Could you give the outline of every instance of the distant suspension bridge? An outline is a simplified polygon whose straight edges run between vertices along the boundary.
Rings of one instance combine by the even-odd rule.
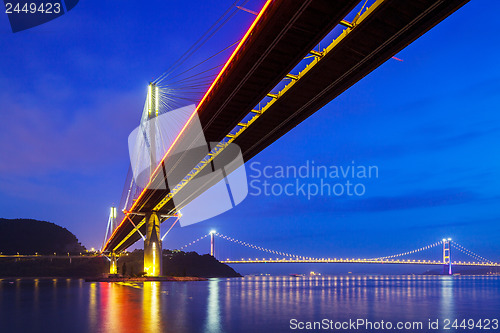
[[[227,242],[251,249],[260,251],[268,254],[275,255],[275,257],[247,258],[234,259],[226,258],[218,261],[227,264],[252,264],[275,263],[331,263],[382,264],[439,265],[444,266],[448,274],[452,274],[452,266],[500,267],[500,263],[486,258],[463,246],[449,238],[444,238],[440,241],[412,250],[386,256],[370,258],[344,258],[332,257],[324,258],[305,256],[290,253],[272,249],[253,244],[219,233],[214,230],[178,248],[178,250],[183,251],[197,243],[205,239],[210,238],[210,255],[215,256],[215,239],[216,237]],[[83,253],[69,253],[61,254],[53,253],[52,255],[33,253],[35,254],[21,254],[13,255],[0,253],[0,258],[5,258],[32,259],[36,258],[59,259],[68,259],[87,258],[102,256],[106,257],[113,266],[114,261],[103,253],[94,251]],[[409,256],[429,250],[438,247],[442,247],[442,256],[439,260],[423,259],[412,259],[407,257]],[[465,255],[472,259],[468,261],[452,260],[452,250]],[[169,233],[167,231],[162,239]]]
[[[230,264],[247,264],[270,263],[349,263],[372,264],[389,264],[434,265],[443,265],[447,267],[449,274],[452,274],[451,266],[471,266],[494,267],[500,267],[500,263],[485,258],[470,250],[454,241],[450,238],[445,238],[440,241],[412,250],[396,254],[381,257],[371,258],[323,258],[303,256],[266,248],[236,239],[219,233],[212,231],[179,248],[179,250],[183,250],[206,238],[210,237],[210,254],[215,257],[215,237],[235,244],[267,253],[279,256],[274,258],[251,258],[231,259],[219,260],[223,263]],[[442,246],[442,257],[438,260],[401,258]],[[471,257],[472,261],[452,261],[452,249]]]

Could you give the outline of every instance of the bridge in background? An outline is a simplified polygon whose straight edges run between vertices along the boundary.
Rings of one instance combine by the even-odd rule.
[[[452,266],[459,267],[481,267],[500,268],[500,262],[495,262],[480,255],[470,250],[449,238],[444,238],[440,241],[415,249],[391,255],[379,257],[367,258],[313,257],[294,254],[267,248],[236,239],[232,237],[221,234],[215,231],[210,232],[180,247],[177,251],[182,251],[196,244],[201,244],[202,240],[210,239],[210,245],[209,252],[211,256],[216,257],[215,252],[216,237],[227,244],[235,244],[242,247],[259,251],[268,254],[273,255],[275,257],[233,258],[219,259],[220,262],[227,264],[300,264],[307,263],[336,264],[361,264],[422,265],[443,266],[446,273],[452,275]],[[102,253],[91,251],[92,252],[73,253],[46,255],[48,254],[25,254],[9,255],[0,253],[0,259],[50,259],[67,260],[71,263],[73,259],[88,259],[100,257]],[[420,253],[424,253],[431,249],[438,249],[441,248],[441,255],[439,259],[433,258],[419,259],[411,258],[411,256]],[[452,250],[470,258],[469,260],[452,260]],[[113,261],[111,257],[103,255],[109,259],[112,270],[116,272],[118,268],[117,262],[118,256]]]
[[[226,264],[261,264],[268,263],[291,264],[302,263],[359,264],[394,264],[417,265],[429,265],[444,266],[448,274],[452,275],[452,266],[495,267],[500,267],[500,263],[485,258],[468,249],[449,238],[445,238],[440,241],[415,249],[392,255],[373,258],[327,258],[307,257],[270,249],[255,245],[212,231],[211,232],[179,248],[182,250],[195,244],[206,238],[210,237],[210,254],[215,257],[215,237],[242,246],[270,254],[281,256],[281,258],[249,258],[233,259],[227,258],[219,261]],[[408,256],[438,247],[442,247],[442,256],[439,260],[425,259],[409,259]],[[473,261],[452,261],[452,249],[457,251],[473,259]]]
[[[232,154],[229,145],[235,143],[240,147],[243,158],[246,162],[304,120],[465,4],[469,0],[378,0],[365,7],[366,2],[357,0],[268,0],[263,7],[166,152],[158,165],[151,164],[149,183],[132,197],[130,205],[113,214],[110,237],[106,239],[101,252],[110,255],[113,273],[117,255],[142,238],[145,245],[145,271],[152,276],[161,275],[161,249],[160,224],[172,218],[177,221],[181,209],[221,179],[210,179],[179,205],[174,204],[173,198],[187,193],[186,185],[202,172],[205,167]],[[179,147],[191,144],[189,140],[198,137],[193,121],[196,114],[207,142],[218,142],[207,154],[201,150],[194,155],[187,156]],[[156,81],[150,84],[147,100],[149,107],[148,120],[154,120],[162,103],[161,85]],[[344,30],[332,41],[323,39],[338,26]],[[115,226],[116,219],[121,222]]]

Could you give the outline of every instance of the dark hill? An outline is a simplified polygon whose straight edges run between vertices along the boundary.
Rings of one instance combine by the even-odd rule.
[[[208,278],[213,277],[240,277],[242,276],[229,266],[220,262],[209,254],[200,255],[195,252],[186,252],[179,251],[171,253],[164,258],[163,265],[164,274],[174,276],[185,276],[204,277]]]
[[[235,271],[229,266],[220,262],[208,254],[200,255],[195,252],[172,251],[164,249],[163,252],[163,275],[181,277],[186,276],[211,278],[212,277],[241,277],[241,275]],[[134,275],[143,271],[143,250],[135,250],[128,255],[120,257],[118,261],[118,267],[119,273],[123,274],[124,263],[125,265],[125,275]]]
[[[75,254],[86,250],[78,241],[75,235],[66,229],[53,223],[29,219],[4,219],[0,218],[0,251],[4,254],[35,254],[53,254],[54,252],[61,254],[70,252]]]

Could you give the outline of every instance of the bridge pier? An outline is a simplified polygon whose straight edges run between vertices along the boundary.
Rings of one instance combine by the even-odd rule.
[[[146,238],[144,244],[144,272],[146,272],[148,276],[160,276],[162,272],[162,243],[160,237],[160,223],[159,218],[157,212],[150,212],[146,217]]]
[[[118,272],[117,259],[118,259],[115,253],[116,252],[112,252],[110,258],[110,269],[109,273],[112,274],[117,274]]]

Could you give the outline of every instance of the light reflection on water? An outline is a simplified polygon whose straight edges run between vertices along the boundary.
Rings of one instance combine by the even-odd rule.
[[[324,318],[339,321],[362,318],[374,321],[420,321],[427,323],[428,319],[498,318],[500,306],[500,277],[484,277],[388,276],[355,276],[278,277],[250,277],[231,279],[214,279],[198,282],[95,283],[87,283],[82,280],[58,279],[0,279],[0,327],[2,332],[206,332],[289,332],[289,321],[293,318],[303,321],[320,321]]]
[[[219,281],[214,279],[214,280],[209,281],[208,290],[207,318],[206,323],[205,329],[204,331],[209,333],[213,333],[220,332],[222,328],[220,322],[219,297]]]

